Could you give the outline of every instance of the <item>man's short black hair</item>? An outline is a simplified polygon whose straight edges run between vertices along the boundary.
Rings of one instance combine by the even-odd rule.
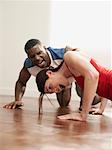
[[[46,69],[42,70],[37,74],[36,79],[36,83],[39,91],[43,94],[45,93],[44,88],[46,80],[49,78],[47,74],[45,73],[50,69]]]
[[[41,42],[37,39],[31,39],[27,41],[24,48],[26,53],[28,53],[28,50],[35,46],[37,44],[41,45]]]

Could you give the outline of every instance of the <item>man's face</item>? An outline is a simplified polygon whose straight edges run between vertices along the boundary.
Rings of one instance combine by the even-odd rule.
[[[49,67],[51,62],[49,55],[48,55],[44,46],[37,44],[35,46],[30,49],[29,49],[28,53],[28,57],[31,59],[34,64],[41,68]]]

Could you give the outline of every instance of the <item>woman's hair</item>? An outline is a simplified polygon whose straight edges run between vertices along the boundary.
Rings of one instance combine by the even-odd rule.
[[[47,74],[45,73],[49,70],[51,69],[44,69],[42,70],[37,74],[36,79],[36,83],[39,91],[43,94],[45,93],[44,90],[45,83],[48,78],[49,78]]]
[[[43,94],[45,93],[44,88],[46,80],[49,78],[47,74],[45,73],[49,70],[52,70],[50,71],[55,72],[59,70],[63,64],[63,60],[60,65],[56,68],[50,67],[46,69],[44,69],[39,72],[36,77],[36,83],[39,91]]]

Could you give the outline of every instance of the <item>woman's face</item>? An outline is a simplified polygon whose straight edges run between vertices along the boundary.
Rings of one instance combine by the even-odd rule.
[[[67,78],[62,75],[58,74],[57,74],[53,72],[54,73],[49,76],[48,74],[49,77],[46,81],[44,89],[45,91],[45,93],[58,93],[62,91],[65,87],[69,85],[69,82]]]

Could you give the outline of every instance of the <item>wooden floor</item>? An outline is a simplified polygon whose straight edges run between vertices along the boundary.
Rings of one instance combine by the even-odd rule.
[[[54,105],[54,106],[51,105],[48,100],[44,100],[44,106],[43,104],[44,110],[43,115],[39,117],[38,112],[38,106],[37,99],[31,98],[24,98],[24,102],[25,104],[23,108],[22,109],[12,110],[2,108],[4,104],[5,104],[13,100],[15,98],[8,96],[0,96],[0,150],[112,150],[112,108],[111,103],[109,103],[103,116],[97,116],[89,115],[88,122],[86,123],[79,122],[73,121],[67,120],[69,121],[62,121],[56,118],[57,113],[58,114],[64,114],[73,110],[76,111],[78,107],[78,102],[72,101],[71,100],[70,106],[71,110],[69,108],[67,109],[60,109],[59,110],[58,105],[56,100],[51,100]]]

